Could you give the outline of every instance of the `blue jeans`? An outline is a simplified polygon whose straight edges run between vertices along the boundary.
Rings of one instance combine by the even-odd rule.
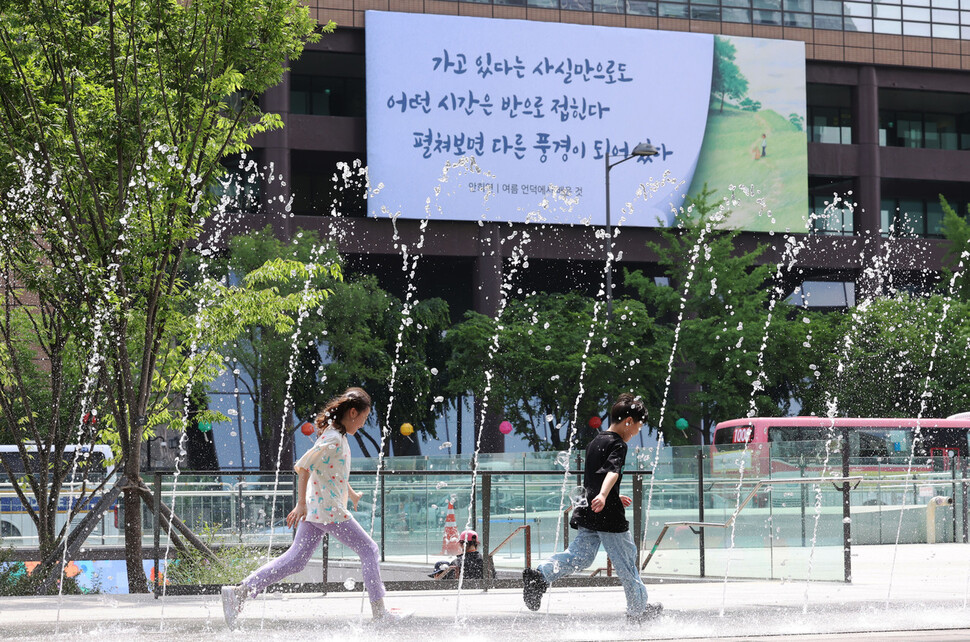
[[[566,551],[553,555],[548,561],[537,568],[547,582],[551,583],[560,578],[575,572],[588,568],[593,562],[601,544],[611,560],[624,589],[627,605],[627,614],[635,616],[643,612],[647,604],[647,590],[640,577],[637,561],[636,547],[629,531],[619,533],[595,531],[580,527],[576,536],[572,541]]]

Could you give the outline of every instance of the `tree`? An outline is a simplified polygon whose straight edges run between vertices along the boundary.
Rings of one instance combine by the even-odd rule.
[[[480,396],[484,394],[486,369],[493,373],[488,405],[501,408],[505,417],[536,451],[567,449],[575,420],[577,446],[583,447],[593,433],[587,430],[587,420],[593,416],[604,417],[611,399],[624,390],[640,394],[648,404],[656,408],[660,351],[655,340],[653,320],[640,302],[624,299],[615,300],[613,319],[607,324],[604,305],[594,312],[598,302],[578,294],[540,294],[523,300],[509,300],[499,320],[471,312],[448,332],[448,342],[452,351],[448,366],[452,395],[469,392]],[[497,332],[499,348],[490,360],[487,354]]]
[[[714,43],[714,62],[712,78],[712,94],[719,96],[720,100],[719,112],[723,112],[725,96],[739,101],[746,96],[748,88],[748,82],[735,62],[736,48],[729,39],[719,36],[715,36]]]
[[[959,215],[941,194],[940,199],[944,214],[942,226],[944,236],[948,243],[941,282],[950,290],[949,294],[963,301],[970,301],[970,281],[967,276],[970,265],[970,226],[965,217]]]
[[[317,37],[307,9],[293,0],[197,0],[190,3],[98,0],[55,2],[7,2],[0,17],[0,148],[3,237],[0,241],[8,311],[19,306],[30,330],[26,341],[50,362],[51,413],[36,413],[28,386],[20,384],[2,404],[7,428],[56,448],[72,441],[82,413],[98,407],[102,438],[116,445],[125,479],[125,532],[129,585],[134,592],[148,589],[141,563],[141,444],[152,426],[173,418],[171,394],[183,391],[204,367],[168,346],[178,337],[200,339],[201,331],[186,332],[178,309],[186,292],[179,268],[190,245],[198,241],[214,200],[210,187],[223,170],[219,161],[226,155],[244,150],[250,136],[280,126],[279,117],[261,112],[256,95],[280,81],[285,60],[299,57],[305,41]],[[73,389],[63,365],[70,357],[79,365]],[[18,379],[19,364],[11,358],[4,377]],[[200,308],[191,321],[197,325],[208,313]],[[249,293],[250,304],[273,293]],[[215,284],[206,297],[224,295]]]
[[[661,231],[663,242],[650,244],[670,284],[660,284],[639,270],[626,273],[626,284],[635,289],[666,326],[663,334],[667,356],[677,346],[671,363],[673,380],[681,379],[693,388],[685,404],[669,404],[674,412],[665,413],[663,429],[671,431],[678,414],[694,418],[709,444],[712,427],[718,421],[747,416],[751,411],[763,416],[780,415],[801,392],[810,361],[801,352],[813,323],[822,323],[818,316],[794,309],[780,297],[781,283],[773,283],[772,265],[755,265],[765,247],[749,252],[738,252],[735,241],[739,232],[717,227],[727,214],[724,203],[717,205],[712,192],[705,187],[700,194],[688,198],[678,217],[678,225]],[[674,336],[679,322],[679,335]]]
[[[745,97],[744,99],[740,101],[739,106],[742,111],[747,111],[756,112],[760,110],[762,106],[760,101],[753,100],[749,97]]]
[[[970,392],[967,376],[966,356],[970,334],[967,304],[936,295],[922,298],[904,295],[873,299],[857,306],[842,318],[836,332],[839,343],[818,361],[820,374],[806,400],[806,410],[825,416],[832,402],[839,416],[860,417],[943,417],[966,410]]]
[[[326,328],[326,354],[329,361],[318,368],[318,388],[327,397],[336,395],[352,384],[364,387],[372,395],[374,419],[384,439],[385,451],[400,455],[420,455],[419,441],[400,434],[399,427],[404,423],[413,424],[416,436],[424,434],[435,437],[435,419],[444,411],[445,379],[443,375],[445,356],[443,337],[451,322],[447,302],[436,298],[415,302],[405,308],[403,302],[380,288],[374,276],[360,276],[335,288],[334,295],[323,310],[323,322]],[[381,439],[362,430],[357,433],[358,445],[369,456],[368,441],[376,455]],[[394,389],[389,388],[393,368]]]
[[[309,418],[320,399],[315,383],[315,372],[319,364],[317,344],[325,337],[325,326],[318,310],[305,310],[301,319],[293,318],[285,331],[279,332],[273,327],[258,323],[247,326],[241,335],[218,349],[224,356],[227,368],[233,371],[239,386],[249,398],[254,410],[254,425],[259,451],[259,466],[261,470],[287,469],[292,468],[293,410],[303,419]],[[280,241],[274,234],[272,226],[268,225],[262,230],[232,237],[225,257],[217,260],[217,273],[224,279],[238,279],[259,269],[268,262],[280,260],[294,261],[305,264],[312,262],[339,265],[341,259],[327,241],[321,241],[317,232],[298,230],[291,242]],[[332,291],[336,284],[329,274],[320,274],[310,281],[287,280],[276,284],[276,290],[281,296],[299,297],[304,290],[315,292],[322,290]],[[299,320],[299,335],[294,334]]]
[[[804,118],[800,115],[796,113],[790,113],[788,119],[789,121],[796,130],[797,131],[804,131]]]

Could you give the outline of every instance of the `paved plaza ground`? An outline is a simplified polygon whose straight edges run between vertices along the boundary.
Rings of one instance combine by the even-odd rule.
[[[230,632],[225,626],[218,596],[170,596],[160,599],[139,595],[0,598],[0,637],[5,639],[188,640],[590,640],[717,640],[970,640],[970,609],[966,606],[970,577],[970,544],[938,544],[899,546],[890,588],[891,546],[858,546],[853,549],[854,582],[754,581],[691,581],[654,578],[648,585],[650,600],[664,603],[665,616],[644,626],[629,626],[624,619],[624,598],[621,588],[551,588],[539,613],[529,612],[522,603],[520,590],[391,592],[386,599],[390,606],[414,613],[410,620],[394,626],[378,626],[370,622],[369,610],[360,593],[318,594],[271,594],[250,602],[242,615],[240,631]]]

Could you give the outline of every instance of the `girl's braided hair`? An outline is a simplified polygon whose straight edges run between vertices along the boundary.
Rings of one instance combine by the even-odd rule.
[[[371,398],[367,392],[359,387],[351,387],[340,395],[330,400],[322,411],[318,413],[315,422],[318,432],[324,431],[327,427],[332,425],[340,434],[346,434],[346,427],[342,424],[342,420],[347,410],[354,409],[361,411],[370,410],[372,403]]]

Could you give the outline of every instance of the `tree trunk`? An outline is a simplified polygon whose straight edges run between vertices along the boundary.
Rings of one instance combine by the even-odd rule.
[[[143,527],[139,486],[142,482],[140,477],[141,431],[140,426],[131,431],[132,437],[128,451],[128,457],[124,471],[129,483],[124,487],[124,511],[125,555],[129,587],[129,593],[148,593],[148,582],[144,571],[142,543]]]

